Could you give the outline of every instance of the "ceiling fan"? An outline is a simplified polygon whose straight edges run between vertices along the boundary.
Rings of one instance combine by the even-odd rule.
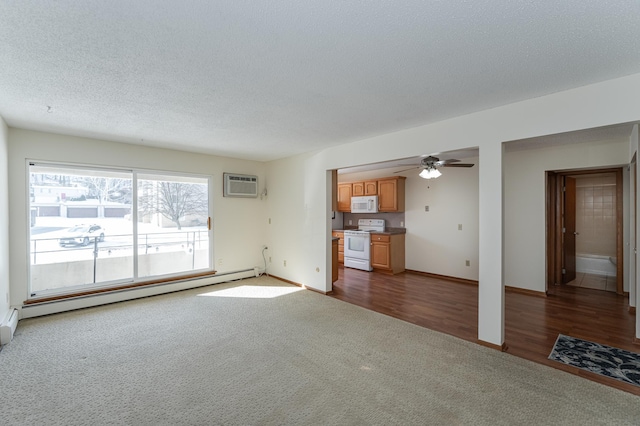
[[[433,156],[428,156],[420,160],[420,165],[412,167],[408,169],[397,171],[394,173],[398,173],[417,168],[421,168],[422,170],[419,174],[420,177],[427,179],[436,178],[442,175],[437,169],[440,167],[472,167],[475,165],[471,163],[462,163],[457,159],[453,159],[441,160],[437,157]]]

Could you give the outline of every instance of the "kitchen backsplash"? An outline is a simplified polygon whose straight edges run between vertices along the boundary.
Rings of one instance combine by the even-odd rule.
[[[333,213],[332,222],[332,228],[330,229],[343,229],[343,216],[344,216],[342,212],[338,212],[334,211]]]
[[[357,226],[359,219],[385,219],[385,227],[401,228],[405,228],[405,215],[403,211],[399,213],[365,213],[361,214],[353,213],[342,213],[343,216],[342,226],[333,226],[333,229],[339,229],[350,226],[349,222],[351,219],[351,226]],[[341,213],[336,213],[336,216],[340,215]],[[336,224],[335,219],[332,225]]]

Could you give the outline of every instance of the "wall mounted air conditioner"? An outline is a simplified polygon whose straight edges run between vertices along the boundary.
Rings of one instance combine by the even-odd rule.
[[[223,180],[224,184],[223,195],[225,197],[249,197],[256,198],[258,195],[258,177],[253,175],[247,175],[227,173],[223,173]]]

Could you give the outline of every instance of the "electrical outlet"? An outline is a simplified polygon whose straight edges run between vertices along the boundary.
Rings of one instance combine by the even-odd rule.
[[[468,268],[470,265],[470,260],[466,260],[465,263],[465,264]]]
[[[351,224],[352,226],[352,220],[351,219],[348,221],[350,226]]]
[[[282,262],[284,263],[284,267],[288,266],[287,265],[287,261],[285,260]]]
[[[222,265],[223,263],[223,258],[219,258],[218,261],[218,265]]]
[[[429,212],[429,207],[427,204],[425,207],[425,212]]]
[[[269,263],[272,263],[272,259],[270,255],[269,258]]]
[[[462,224],[458,224],[458,230],[461,231],[462,229]]]
[[[404,223],[402,220],[400,223],[400,227],[404,227]]]

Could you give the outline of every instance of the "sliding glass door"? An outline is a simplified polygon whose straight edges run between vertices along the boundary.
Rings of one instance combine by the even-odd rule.
[[[64,165],[29,163],[29,218],[30,296],[34,297],[77,292],[166,276],[187,275],[195,271],[211,270],[211,243],[209,225],[209,193],[210,183],[208,177],[107,169]]]
[[[149,277],[205,269],[209,267],[208,197],[208,180],[204,178],[172,176],[153,174],[139,174],[137,182],[138,194],[137,198],[138,224],[138,277]]]

